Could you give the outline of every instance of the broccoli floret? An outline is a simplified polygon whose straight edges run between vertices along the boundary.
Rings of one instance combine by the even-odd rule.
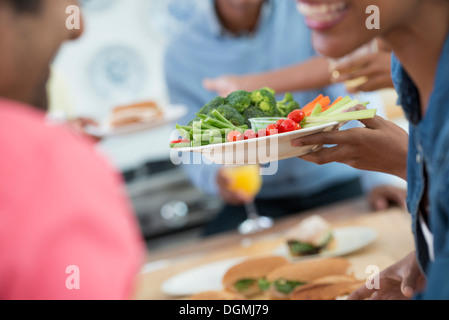
[[[251,96],[252,103],[262,111],[268,116],[274,116],[276,109],[276,99],[274,95],[270,90],[263,88],[263,89],[252,91]]]
[[[240,90],[232,93],[227,97],[228,103],[239,112],[242,113],[250,106],[252,102],[251,97],[251,93],[250,93],[246,91]]]
[[[276,107],[277,111],[276,113],[280,115],[282,116],[280,117],[287,117],[293,110],[300,109],[300,107],[299,103],[295,101],[293,95],[290,93],[286,93],[283,100],[278,102],[277,103]]]
[[[254,118],[270,117],[274,115],[272,115],[268,114],[259,108],[255,106],[251,106],[245,110],[243,114],[244,117],[246,121],[245,124],[249,125],[247,126],[250,127],[251,125],[249,119]]]
[[[263,87],[265,88],[261,88],[268,91],[273,95],[276,95],[275,89],[274,91],[273,89],[268,87]]]
[[[218,108],[219,107],[228,103],[227,99],[222,97],[216,97],[208,103],[202,108],[200,109],[198,113],[206,115],[210,113],[213,110]]]
[[[222,105],[215,109],[216,110],[224,117],[234,125],[237,126],[245,125],[246,124],[246,120],[236,109],[229,105]],[[209,116],[212,116],[210,112]]]
[[[285,118],[283,114],[278,111],[278,109],[277,107],[274,115],[274,117],[282,118]]]
[[[216,97],[201,108],[198,112],[200,114],[208,115],[214,110],[223,105],[226,105],[227,103],[227,99],[222,97]],[[192,122],[198,121],[201,119],[197,117],[195,119],[191,120],[188,124],[188,126],[190,126],[194,123]]]

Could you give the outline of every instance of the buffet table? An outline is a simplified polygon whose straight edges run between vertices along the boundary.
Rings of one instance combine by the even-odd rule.
[[[134,299],[156,300],[183,299],[188,297],[166,295],[160,287],[165,281],[175,275],[195,267],[223,260],[242,257],[252,257],[264,255],[271,255],[284,241],[282,235],[294,225],[310,215],[318,214],[331,223],[336,228],[357,226],[373,228],[377,233],[377,237],[372,243],[361,249],[343,256],[351,262],[356,276],[362,279],[366,278],[370,275],[368,266],[376,266],[381,270],[396,262],[413,250],[414,245],[409,214],[397,208],[393,208],[380,212],[372,212],[363,198],[330,206],[324,207],[278,220],[273,228],[262,233],[250,236],[245,236],[233,232],[201,240],[197,243],[185,246],[181,244],[178,248],[149,254],[146,263],[138,277]]]

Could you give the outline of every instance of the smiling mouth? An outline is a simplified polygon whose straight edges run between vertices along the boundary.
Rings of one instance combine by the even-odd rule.
[[[298,1],[297,5],[299,12],[305,16],[307,25],[312,29],[323,30],[328,29],[334,26],[340,22],[345,16],[349,6],[346,2],[324,3],[310,3],[302,1]]]

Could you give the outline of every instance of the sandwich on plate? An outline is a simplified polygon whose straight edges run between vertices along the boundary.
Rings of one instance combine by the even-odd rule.
[[[262,293],[263,289],[266,289],[266,277],[268,273],[279,267],[289,264],[286,258],[278,256],[271,256],[267,257],[253,258],[244,261],[230,268],[223,277],[222,282],[225,289],[229,291],[238,293],[246,297],[250,297]]]
[[[350,294],[362,286],[365,282],[357,279],[352,276],[342,275],[332,275],[315,280],[312,282],[296,289],[291,295],[291,300],[338,300],[346,298]]]
[[[294,227],[286,234],[286,238],[289,254],[293,257],[298,257],[318,254],[324,250],[333,247],[335,243],[332,226],[324,219],[318,215],[314,215],[307,218]]]
[[[340,258],[330,258],[328,259],[319,259],[307,260],[297,263],[284,265],[277,268],[272,271],[267,275],[266,280],[269,284],[266,291],[267,294],[270,299],[290,299],[293,292],[297,289],[312,282],[317,279],[328,276],[335,275],[348,275],[350,271],[350,264],[347,260]]]
[[[121,127],[135,124],[144,123],[150,122],[158,120],[163,116],[163,112],[157,103],[152,101],[147,101],[140,103],[117,107],[112,110],[109,121],[109,125],[113,128]]]

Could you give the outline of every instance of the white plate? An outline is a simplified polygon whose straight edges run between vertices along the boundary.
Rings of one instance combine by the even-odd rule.
[[[261,164],[297,157],[318,150],[321,146],[314,146],[292,147],[291,141],[298,138],[314,134],[320,132],[329,132],[333,130],[338,130],[344,123],[333,122],[318,126],[280,134],[260,138],[220,144],[210,145],[199,147],[172,149],[176,152],[193,152],[200,153],[210,161],[217,164],[230,165]]]
[[[138,132],[143,131],[154,129],[167,124],[171,124],[185,116],[187,112],[187,107],[183,105],[170,105],[165,108],[163,117],[154,121],[123,126],[118,128],[111,128],[107,121],[105,121],[98,127],[89,126],[86,130],[87,133],[93,136],[100,137],[104,137],[124,135]]]
[[[178,274],[165,281],[162,285],[161,288],[164,293],[171,296],[186,296],[206,291],[223,290],[222,279],[228,269],[246,259],[247,258],[233,258],[235,259],[224,260],[200,266]]]
[[[336,242],[336,247],[329,250],[324,250],[318,254],[299,257],[294,257],[290,255],[287,244],[278,247],[274,252],[274,254],[285,256],[291,260],[297,260],[314,257],[333,257],[342,256],[358,250],[373,242],[377,237],[377,231],[371,228],[361,227],[349,227],[345,228],[338,228],[334,229],[334,235]]]

